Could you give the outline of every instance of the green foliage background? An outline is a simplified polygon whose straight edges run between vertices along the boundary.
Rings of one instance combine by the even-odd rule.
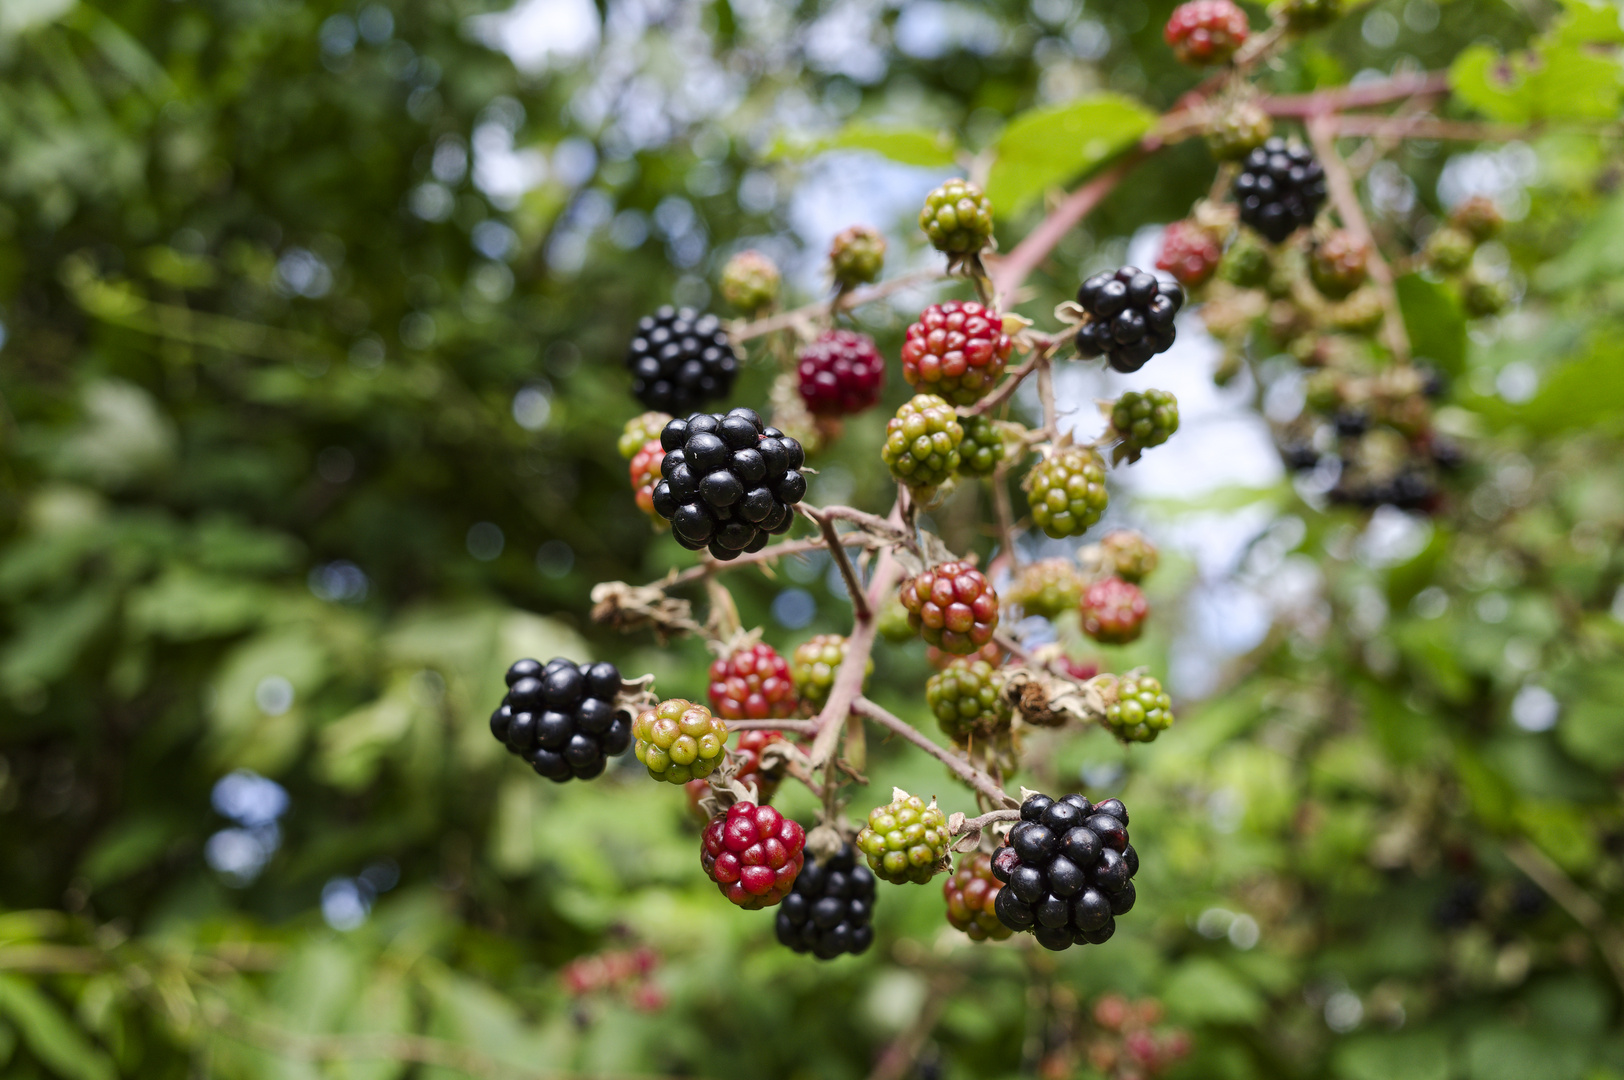
[[[943,925],[937,888],[885,890],[871,954],[822,966],[770,944],[770,914],[733,911],[702,876],[680,797],[625,770],[593,785],[548,786],[510,759],[484,730],[506,662],[519,655],[608,656],[673,693],[701,694],[703,650],[606,636],[585,618],[593,582],[650,579],[688,557],[655,537],[631,503],[613,440],[630,409],[619,359],[634,318],[675,294],[695,298],[740,239],[786,233],[785,195],[819,148],[862,147],[944,170],[958,151],[989,153],[1006,249],[1043,214],[1043,199],[1134,139],[1194,81],[1159,41],[1169,2],[887,5],[877,11],[885,71],[865,86],[820,68],[801,29],[863,5],[614,2],[597,50],[528,75],[471,30],[477,0],[399,0],[362,9],[328,0],[10,0],[0,8],[0,1007],[0,1068],[8,1078],[612,1075],[854,1078],[926,1007],[941,1008],[920,1075],[1003,1078],[1035,1069],[1053,1001],[1114,990],[1159,997],[1196,1046],[1173,1076],[1601,1080],[1622,1075],[1624,678],[1621,268],[1624,227],[1616,129],[1621,81],[1617,9],[1584,3],[1382,0],[1294,46],[1264,79],[1277,92],[1306,91],[1399,63],[1452,71],[1451,116],[1553,126],[1529,140],[1541,165],[1504,247],[1524,295],[1515,313],[1469,333],[1451,292],[1417,278],[1403,289],[1408,316],[1457,376],[1449,412],[1475,463],[1420,555],[1393,567],[1358,558],[1363,518],[1309,508],[1288,485],[1213,499],[1278,515],[1256,572],[1291,561],[1324,591],[1317,633],[1283,620],[1207,702],[1184,702],[1176,729],[1127,756],[1099,734],[1043,743],[1029,784],[1071,788],[1082,763],[1121,760],[1143,866],[1140,905],[1109,946],[1050,957],[959,942]],[[1181,217],[1214,170],[1195,142],[1158,156],[1063,245],[1022,310],[1045,314],[1074,287],[1078,268],[1141,225]],[[203,845],[229,822],[209,806],[214,784],[238,767],[277,779],[291,797],[274,857],[246,888],[208,868]],[[571,958],[634,940],[660,952],[664,1011],[566,997],[556,973]],[[548,178],[517,197],[492,199],[472,183],[465,160],[476,131],[546,155]],[[732,89],[634,144],[612,118],[629,101],[673,99],[698,70]],[[388,863],[399,875],[358,929],[332,930],[319,913],[324,885]],[[874,459],[880,418],[868,416],[829,458],[852,476],[852,502],[879,510],[889,485]],[[922,60],[885,44],[907,7],[973,27],[941,56]],[[919,647],[884,655],[878,699],[927,728]],[[1166,667],[1183,571],[1158,582],[1155,639],[1110,661]],[[957,797],[932,763],[879,746],[872,780]],[[767,621],[779,581],[738,574],[742,614],[783,649],[798,640]],[[1521,731],[1508,712],[1526,683],[1545,687],[1561,706],[1554,730]],[[1396,153],[1427,207],[1449,148],[1432,142]],[[701,247],[640,230],[671,195],[687,200]],[[844,604],[812,573],[818,630],[843,630]],[[1510,364],[1539,377],[1537,394],[1512,405],[1495,382]],[[940,515],[950,542],[985,547],[968,506]],[[1440,924],[1440,903],[1475,895],[1479,918]],[[741,379],[739,401],[764,402],[770,363]],[[480,522],[501,529],[500,555],[473,558]],[[1398,24],[1396,45],[1370,45],[1369,18]],[[901,322],[873,326],[894,353]]]

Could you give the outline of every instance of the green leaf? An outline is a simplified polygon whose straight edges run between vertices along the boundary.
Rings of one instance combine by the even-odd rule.
[[[1407,274],[1393,282],[1414,357],[1427,360],[1452,375],[1459,375],[1465,369],[1467,337],[1465,316],[1457,299],[1444,284],[1429,281],[1418,274]]]
[[[1163,994],[1163,1000],[1172,1014],[1184,1020],[1222,1023],[1251,1023],[1260,1020],[1266,1010],[1266,1004],[1253,988],[1221,962],[1207,958],[1197,958],[1186,963],[1175,971]]]
[[[1534,283],[1543,292],[1554,293],[1612,279],[1624,273],[1624,192],[1613,197],[1596,214],[1587,227],[1572,238],[1559,255],[1544,264],[1534,276]]]
[[[112,1060],[78,1031],[53,1001],[28,982],[17,976],[0,973],[0,1011],[15,1024],[28,1048],[53,1073],[68,1080],[114,1080],[115,1070]]]
[[[114,597],[102,587],[94,584],[69,601],[31,610],[18,633],[0,653],[0,686],[20,691],[34,685],[53,682],[67,673],[83,650],[106,623],[113,610]]]
[[[99,838],[80,864],[80,871],[96,888],[118,881],[143,868],[158,858],[175,838],[177,831],[175,822],[159,815],[146,815],[132,818],[115,825]]]
[[[150,634],[176,641],[185,641],[224,636],[241,631],[257,623],[264,616],[267,606],[266,590],[256,584],[218,575],[204,573],[183,566],[172,568],[153,583],[131,593],[126,611],[131,628],[136,634]]]
[[[1114,94],[1100,94],[1061,105],[1033,110],[1015,116],[993,146],[996,156],[989,174],[986,192],[1000,218],[1018,215],[1047,189],[1064,183],[1107,160],[1139,140],[1155,123],[1156,115],[1129,98]]]
[[[833,150],[870,150],[901,164],[936,168],[952,166],[956,159],[956,145],[951,133],[920,128],[885,127],[858,120],[833,133],[811,140],[797,140],[781,134],[767,153],[770,160],[802,159]]]
[[[1624,86],[1624,71],[1614,53],[1596,46],[1617,45],[1620,36],[1616,10],[1575,0],[1566,0],[1566,12],[1550,31],[1535,39],[1530,50],[1505,57],[1482,42],[1464,49],[1450,67],[1450,85],[1457,99],[1493,119],[1508,122],[1526,122],[1542,119],[1611,119],[1617,115]]]
[[[1520,408],[1506,409],[1506,416],[1536,434],[1548,436],[1586,428],[1617,428],[1624,418],[1624,352],[1610,335],[1595,342],[1588,353],[1555,368],[1534,397]]]
[[[1532,1076],[1543,1080],[1580,1080],[1587,1055],[1586,1048],[1570,1039],[1544,1038],[1531,1032],[1500,1026],[1475,1029],[1467,1041],[1467,1074],[1470,1080],[1527,1080]]]
[[[1347,1080],[1448,1080],[1450,1073],[1447,1039],[1441,1034],[1419,1032],[1410,1034],[1360,1035],[1346,1040],[1335,1051],[1333,1062],[1336,1075]]]

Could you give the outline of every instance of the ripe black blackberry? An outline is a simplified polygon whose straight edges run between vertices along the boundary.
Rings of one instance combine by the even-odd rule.
[[[659,438],[666,453],[661,464],[662,480],[653,488],[654,511],[671,522],[676,540],[691,551],[707,547],[716,559],[729,560],[764,547],[770,534],[786,533],[794,522],[793,506],[805,496],[806,482],[800,471],[805,455],[800,443],[776,428],[765,426],[757,413],[747,408],[737,408],[725,414],[696,414],[667,423]]]
[[[1273,243],[1279,243],[1299,228],[1312,222],[1327,193],[1324,171],[1308,148],[1287,143],[1283,138],[1273,137],[1247,155],[1232,188],[1241,220]]]
[[[1096,274],[1084,281],[1077,293],[1077,302],[1091,317],[1076,333],[1076,346],[1083,357],[1105,356],[1112,369],[1125,373],[1139,370],[1151,357],[1170,348],[1175,339],[1174,317],[1186,298],[1179,284],[1157,280],[1156,276],[1131,266]]]
[[[535,659],[520,659],[509,668],[505,677],[509,689],[500,707],[490,716],[491,731],[510,751],[526,759],[538,774],[556,782],[596,777],[604,771],[608,758],[624,753],[631,743],[631,715],[614,704],[623,682],[616,666],[607,662],[578,664],[563,658],[554,658],[544,666]]]
[[[697,313],[693,309],[665,306],[638,322],[637,333],[628,347],[626,365],[633,375],[632,394],[648,408],[674,414],[691,412],[711,400],[727,397],[732,388],[739,366],[728,335],[715,315]]]
[[[1021,806],[1021,820],[1011,831],[1008,845],[997,849],[992,862],[993,875],[1007,884],[995,900],[995,914],[1004,925],[1018,931],[1031,931],[1043,947],[1058,951],[1076,944],[1101,944],[1115,933],[1115,917],[1131,911],[1137,895],[1131,879],[1138,870],[1138,857],[1127,838],[1128,811],[1118,799],[1110,799],[1096,805],[1079,794],[1069,794],[1058,800],[1034,793]]]
[[[860,954],[872,945],[874,934],[871,926],[877,880],[867,867],[858,864],[853,846],[845,843],[835,855],[825,861],[807,858],[790,892],[781,902],[774,927],[779,942],[799,953],[809,953],[827,961],[845,953]]]

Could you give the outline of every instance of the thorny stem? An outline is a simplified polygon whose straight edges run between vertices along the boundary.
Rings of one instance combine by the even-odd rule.
[[[726,722],[729,731],[765,730],[775,730],[792,732],[802,734],[815,734],[817,730],[816,720],[776,719],[746,719]]]
[[[1384,323],[1389,348],[1400,363],[1407,363],[1410,358],[1410,344],[1398,303],[1391,268],[1382,255],[1365,217],[1351,176],[1335,145],[1334,124],[1328,116],[1315,116],[1307,122],[1308,134],[1324,170],[1331,199],[1346,229],[1367,247],[1369,274],[1382,300],[1385,312]]]
[[[942,762],[973,789],[985,795],[997,805],[1019,807],[1019,802],[1005,792],[988,776],[959,755],[936,744],[914,727],[865,697],[858,696],[851,704],[851,710],[903,738]]]
[[[823,536],[782,542],[725,562],[705,556],[699,564],[679,573],[661,587],[669,588],[693,582],[744,566],[769,562],[779,557],[796,555],[824,549],[826,545]],[[879,543],[875,538],[862,534],[847,534],[840,538],[841,545],[871,548]]]
[[[835,528],[833,521],[829,515],[819,513],[802,505],[797,507],[798,511],[816,523],[822,532],[831,555],[845,583],[857,622],[867,622],[872,620],[872,611],[858,575],[844,549],[840,535]]]
[[[766,318],[739,325],[730,331],[730,336],[735,342],[749,340],[792,327],[817,318],[826,318],[887,297],[895,293],[919,285],[941,280],[948,276],[944,270],[930,269],[909,273],[872,286],[840,293],[828,300],[775,314]]]

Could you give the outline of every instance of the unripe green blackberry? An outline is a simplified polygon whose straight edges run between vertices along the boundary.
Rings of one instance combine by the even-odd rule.
[[[1092,448],[1074,445],[1060,449],[1036,465],[1027,475],[1024,484],[1033,520],[1048,536],[1058,539],[1081,534],[1097,522],[1105,510],[1108,500],[1105,484],[1105,462]]]
[[[1136,460],[1144,450],[1165,443],[1178,428],[1179,418],[1176,398],[1171,392],[1153,389],[1141,392],[1129,391],[1124,393],[1113,406],[1111,417],[1112,430],[1121,440],[1121,446],[1129,460]]]
[[[832,275],[838,287],[846,289],[878,280],[883,267],[887,241],[880,232],[872,227],[858,224],[850,226],[836,235],[831,245],[829,256]]]
[[[656,411],[649,411],[634,417],[627,422],[617,443],[617,447],[622,458],[629,461],[650,441],[658,441],[665,426],[673,418],[668,414]]]
[[[1255,235],[1242,231],[1235,239],[1219,264],[1219,274],[1225,280],[1241,288],[1261,288],[1269,282],[1274,270],[1273,254],[1265,243]]]
[[[934,487],[949,478],[958,468],[961,462],[960,447],[964,438],[964,430],[953,407],[941,397],[931,394],[919,394],[899,408],[893,419],[888,422],[886,441],[882,448],[882,457],[895,480],[915,489]]]
[[[1460,203],[1451,213],[1450,222],[1480,243],[1492,238],[1499,232],[1503,224],[1503,218],[1493,198],[1485,195],[1475,195]]]
[[[1084,590],[1078,605],[1080,626],[1087,635],[1097,641],[1110,644],[1127,644],[1139,638],[1148,612],[1148,602],[1139,587],[1116,577],[1107,577],[1090,583]]]
[[[1115,701],[1108,705],[1105,712],[1104,726],[1121,740],[1131,742],[1150,742],[1175,722],[1170,696],[1164,692],[1159,681],[1147,675],[1122,676],[1118,681]]]
[[[728,731],[725,721],[715,716],[704,706],[681,699],[671,699],[642,711],[634,721],[635,755],[647,768],[651,778],[681,785],[694,779],[708,777],[723,760]]]
[[[1457,272],[1466,267],[1471,260],[1476,245],[1471,235],[1461,229],[1449,225],[1434,231],[1425,243],[1424,256],[1433,268],[1445,273]]]
[[[950,179],[928,195],[919,216],[919,225],[936,249],[950,255],[974,254],[985,247],[993,233],[993,216],[991,203],[977,186],[961,179]]]
[[[1005,456],[1005,441],[999,423],[982,414],[959,418],[964,434],[964,439],[959,448],[960,460],[958,471],[961,475],[978,476],[990,476]]]
[[[1076,566],[1069,559],[1055,558],[1037,561],[1024,567],[1008,592],[1007,599],[1012,603],[1020,606],[1026,615],[1036,615],[1052,619],[1075,608],[1080,598],[1083,587],[1083,580]]]
[[[1290,30],[1297,32],[1306,32],[1326,26],[1338,19],[1343,12],[1343,0],[1283,0],[1272,8],[1275,15],[1285,23]]]
[[[1365,283],[1368,275],[1369,246],[1345,230],[1337,230],[1328,234],[1313,245],[1309,261],[1310,276],[1317,290],[1329,299],[1343,299]]]
[[[994,904],[1003,885],[992,872],[992,856],[985,852],[977,851],[963,854],[956,870],[944,882],[943,891],[947,909],[946,916],[950,925],[963,932],[973,941],[1005,940],[1014,932],[999,921],[994,911]]]
[[[1117,529],[1107,534],[1100,541],[1101,552],[1107,567],[1125,581],[1137,583],[1156,569],[1159,561],[1159,552],[1152,542],[1140,533],[1130,530]]]
[[[876,628],[880,636],[894,644],[901,644],[914,640],[917,636],[909,621],[907,609],[895,593],[885,600],[876,616]]]
[[[846,637],[836,634],[820,634],[797,646],[792,654],[790,665],[790,677],[797,693],[801,698],[815,708],[820,708],[827,700],[831,688],[846,654]],[[865,681],[875,668],[871,657],[865,668]]]
[[[956,742],[964,743],[973,738],[985,739],[1008,730],[1011,717],[1011,705],[1002,697],[1006,676],[986,661],[965,659],[956,660],[926,682],[926,699],[943,732]]]
[[[998,596],[984,574],[968,562],[950,561],[928,568],[904,583],[899,592],[901,600],[910,613],[910,623],[928,644],[957,655],[970,654],[990,643],[999,621]]]
[[[747,313],[753,313],[775,302],[780,292],[781,276],[779,269],[771,259],[759,251],[747,250],[735,255],[725,264],[720,281],[720,292],[724,300],[737,309]]]
[[[1344,300],[1328,306],[1325,315],[1326,321],[1331,327],[1348,333],[1363,334],[1372,333],[1382,325],[1386,311],[1380,295],[1373,287],[1367,286],[1356,291]]]
[[[1206,141],[1210,152],[1218,161],[1238,161],[1243,159],[1254,149],[1262,145],[1273,133],[1273,121],[1269,114],[1255,101],[1243,100],[1235,103],[1213,121],[1206,134]]]
[[[928,884],[938,861],[946,855],[950,840],[946,817],[933,800],[927,805],[923,800],[900,789],[894,789],[892,802],[870,810],[865,828],[859,832],[854,844],[865,856],[871,869],[879,878],[897,884]]]
[[[1462,301],[1469,316],[1481,317],[1499,314],[1510,303],[1510,289],[1505,279],[1489,280],[1469,274],[1463,282]]]

